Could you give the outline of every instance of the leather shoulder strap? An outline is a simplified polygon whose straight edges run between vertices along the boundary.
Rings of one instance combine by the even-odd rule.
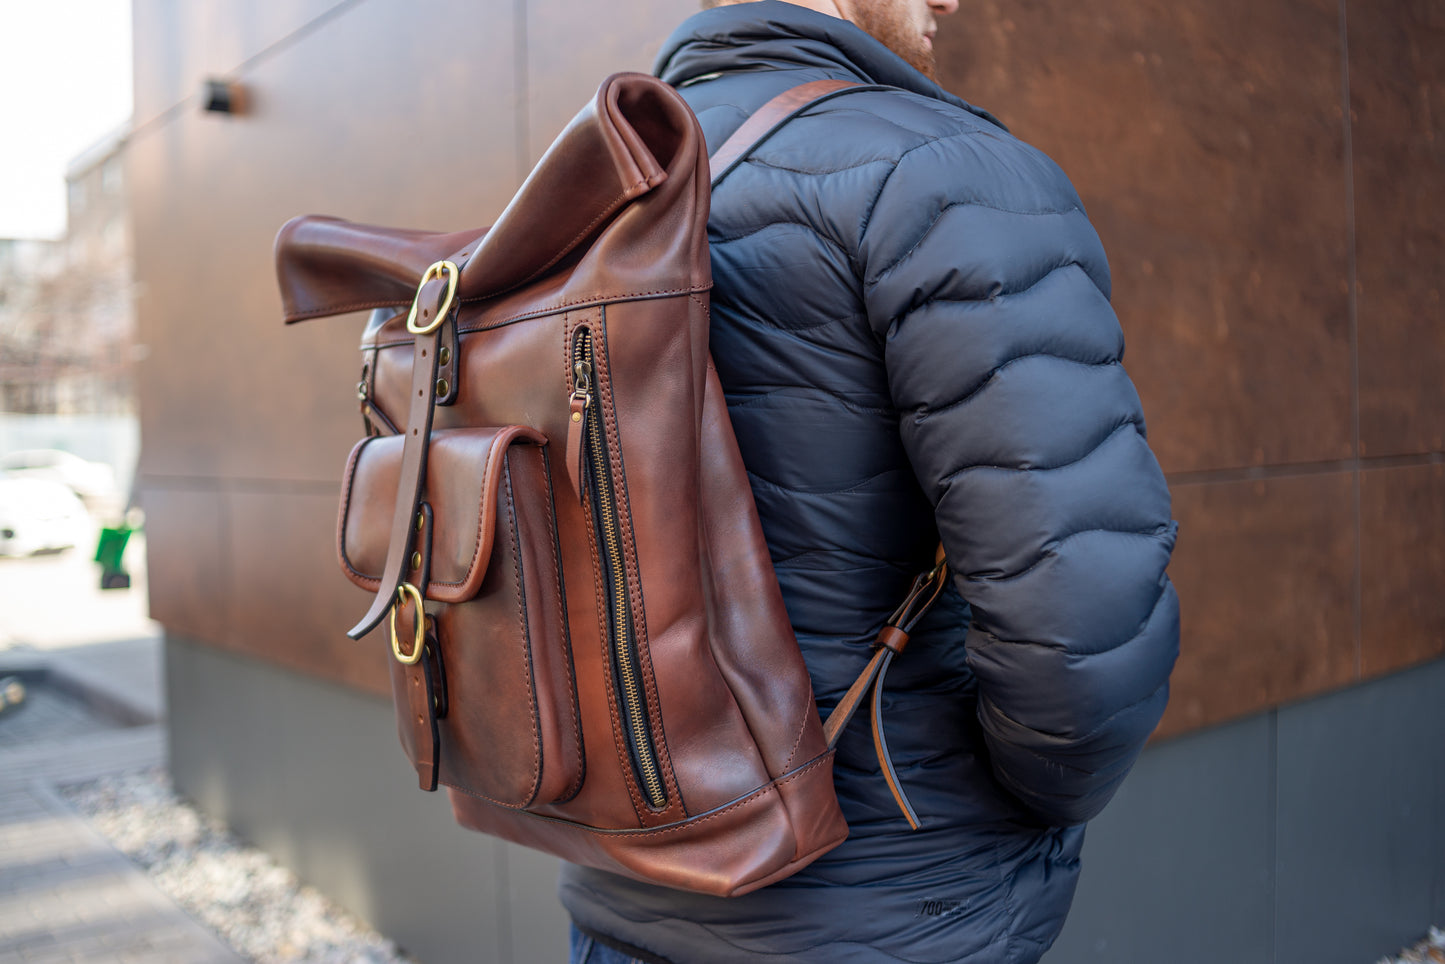
[[[710,157],[711,183],[713,188],[753,150],[791,119],[816,104],[842,94],[860,91],[893,89],[879,85],[868,85],[843,80],[825,79],[806,83],[784,91],[767,102],[752,115]]]

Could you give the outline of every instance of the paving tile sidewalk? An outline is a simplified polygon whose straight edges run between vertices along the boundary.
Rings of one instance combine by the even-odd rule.
[[[244,960],[162,894],[146,875],[94,831],[58,796],[53,787],[165,763],[167,737],[162,723],[127,726],[97,726],[68,738],[45,740],[28,733],[23,740],[0,740],[0,964],[48,964],[59,962],[170,962],[177,964],[239,964]],[[115,687],[112,693],[98,693],[107,660],[115,659],[120,649],[98,647],[57,655],[45,665],[52,673],[68,673],[113,708],[116,702],[154,708],[160,695],[144,686]],[[0,674],[28,656],[0,650]],[[117,645],[133,649],[159,646],[156,640],[136,640]],[[20,725],[20,714],[38,706],[17,708],[12,722],[0,716],[0,738],[9,721]]]

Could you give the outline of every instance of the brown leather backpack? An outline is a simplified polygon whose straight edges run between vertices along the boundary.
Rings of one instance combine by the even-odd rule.
[[[458,822],[567,859],[660,884],[717,895],[740,895],[788,875],[840,843],[847,835],[832,784],[832,741],[944,581],[941,560],[880,635],[880,647],[825,733],[771,564],[708,349],[710,163],[696,119],[672,88],[644,74],[613,75],[547,152],[493,227],[453,234],[370,227],[314,216],[289,221],[277,239],[277,265],[287,322],[377,308],[363,337],[362,406],[369,430],[346,465],[338,533],[339,560],[348,578],[376,595],[353,638],[387,623],[400,737],[425,790],[447,785]],[[799,109],[853,85],[822,81],[788,93],[759,112],[713,159],[719,179],[758,139]],[[911,820],[879,741],[885,771]]]

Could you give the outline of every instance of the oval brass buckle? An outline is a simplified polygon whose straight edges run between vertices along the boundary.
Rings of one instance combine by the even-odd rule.
[[[398,600],[390,610],[390,626],[392,651],[396,659],[404,665],[413,665],[419,661],[424,651],[425,641],[425,619],[422,596],[414,585],[404,582],[398,588]],[[409,599],[415,607],[414,620],[413,646],[410,655],[404,654],[401,649],[396,627],[396,618],[398,610],[404,608]]]
[[[456,264],[448,260],[443,260],[432,264],[427,268],[420,281],[412,303],[407,322],[407,330],[414,334],[426,334],[436,329],[452,309],[459,280],[459,270]],[[447,289],[445,297],[434,319],[426,325],[417,325],[417,319],[421,292],[428,282],[445,274],[447,278]]]

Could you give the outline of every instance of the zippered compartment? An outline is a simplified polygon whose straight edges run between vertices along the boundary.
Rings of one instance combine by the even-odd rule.
[[[578,328],[574,336],[571,405],[573,424],[568,429],[581,432],[579,476],[583,500],[588,506],[597,542],[603,588],[608,605],[607,628],[616,700],[638,786],[652,809],[661,810],[667,806],[667,796],[654,743],[632,617],[618,501],[599,394],[595,390],[599,372],[593,331],[586,326]]]

